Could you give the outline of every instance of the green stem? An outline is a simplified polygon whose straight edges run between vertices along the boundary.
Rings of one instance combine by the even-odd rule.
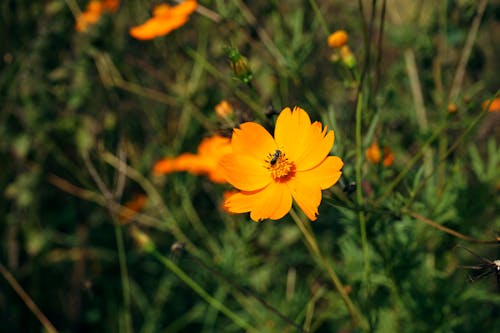
[[[302,233],[306,241],[306,244],[315,258],[327,272],[328,275],[331,280],[334,287],[337,291],[345,304],[350,315],[354,327],[363,326],[364,322],[363,318],[347,293],[340,279],[334,270],[330,262],[322,254],[311,228],[306,225],[293,209],[291,209],[290,214]]]
[[[360,90],[357,101],[356,110],[356,126],[355,130],[356,150],[356,163],[355,167],[356,185],[356,200],[359,207],[363,206],[363,196],[361,182],[362,184],[362,165],[363,159],[362,150],[363,146],[362,137],[362,107],[364,100],[363,92]],[[364,260],[364,268],[365,280],[369,283],[370,272],[371,270],[368,249],[368,243],[366,229],[366,220],[364,210],[357,210],[358,219],[359,219],[362,248]]]
[[[328,36],[329,34],[329,30],[328,28],[325,20],[315,0],[309,0],[309,2],[314,11],[316,16],[325,35]]]
[[[211,306],[218,310],[224,314],[233,321],[236,325],[245,330],[249,332],[259,332],[230,309],[223,304],[218,300],[209,294],[198,284],[192,279],[178,266],[171,260],[159,253],[156,249],[152,248],[146,248],[154,257],[158,259],[161,263],[175,274],[201,297]]]
[[[125,332],[132,332],[130,305],[131,305],[130,296],[130,287],[128,275],[128,271],[126,261],[125,249],[123,237],[123,233],[120,225],[115,221],[114,225],[118,254],[120,271],[120,275],[122,284],[122,289],[125,311]]]

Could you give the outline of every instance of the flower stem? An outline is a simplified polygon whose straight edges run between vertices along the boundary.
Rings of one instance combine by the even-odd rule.
[[[125,325],[125,332],[132,332],[131,313],[130,311],[131,307],[130,290],[130,286],[127,266],[126,262],[126,258],[123,234],[121,227],[117,220],[114,223],[115,234],[118,254],[119,261],[120,273],[122,284],[122,289],[124,305]]]
[[[335,288],[344,302],[351,317],[353,327],[364,326],[364,322],[363,318],[347,293],[340,279],[334,270],[331,264],[323,255],[319,247],[313,232],[310,227],[308,227],[292,208],[290,214],[302,233],[306,241],[306,244],[316,259],[325,269]]]
[[[211,306],[216,309],[220,311],[233,321],[237,325],[243,329],[248,332],[252,332],[256,333],[258,331],[217,299],[213,297],[191,278],[178,266],[171,260],[161,254],[153,247],[146,249],[167,268],[175,274],[192,289],[200,296]]]
[[[356,203],[359,208],[363,206],[362,179],[362,146],[363,144],[361,131],[362,123],[362,106],[364,103],[363,91],[359,91],[356,108],[356,126],[355,130],[356,150],[356,163],[355,167],[356,185]],[[370,272],[371,270],[368,249],[368,243],[366,229],[366,222],[364,210],[358,209],[357,213],[359,221],[363,255],[364,259],[364,271],[365,279],[369,284]]]

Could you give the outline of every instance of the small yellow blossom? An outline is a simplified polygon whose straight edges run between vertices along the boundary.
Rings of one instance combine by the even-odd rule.
[[[225,100],[222,100],[220,103],[215,106],[215,111],[217,115],[218,116],[222,118],[228,117],[229,116],[233,113],[233,109],[230,103]]]
[[[119,212],[118,217],[120,222],[124,224],[130,221],[136,214],[138,212],[146,205],[147,201],[147,196],[143,194],[139,194],[135,196],[129,201],[124,205],[125,209],[123,209]]]
[[[346,31],[342,30],[338,30],[331,34],[330,34],[327,41],[329,46],[333,48],[339,48],[347,44],[348,39],[348,35]]]
[[[366,149],[365,154],[367,160],[375,164],[379,164],[382,159],[382,162],[383,166],[388,167],[392,165],[394,161],[394,154],[386,145],[383,149],[383,155],[378,144],[379,143],[374,142]]]

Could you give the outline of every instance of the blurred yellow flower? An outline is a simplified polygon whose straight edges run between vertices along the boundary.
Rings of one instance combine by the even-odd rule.
[[[450,113],[456,113],[458,111],[458,107],[457,104],[453,103],[449,103],[447,107],[447,112]]]
[[[348,39],[348,35],[346,31],[342,30],[338,30],[333,33],[329,35],[327,41],[329,46],[333,48],[339,48],[347,44]]]
[[[498,97],[492,100],[491,103],[489,107],[488,112],[496,112],[500,111],[500,97]],[[487,109],[489,102],[490,104],[490,100],[485,100],[482,105],[483,109]]]
[[[232,151],[229,138],[223,137],[215,134],[214,136],[203,139],[198,148],[198,154],[184,153],[175,158],[166,158],[156,162],[153,168],[153,172],[156,174],[167,174],[180,171],[186,171],[196,175],[207,174],[210,180],[217,183],[225,183],[226,181],[222,172],[217,165],[221,157],[231,152]]]
[[[266,219],[278,220],[289,212],[292,206],[292,198],[304,212],[310,220],[316,220],[322,196],[321,191],[334,185],[340,177],[343,163],[339,157],[328,155],[334,143],[334,131],[323,128],[320,122],[311,123],[309,116],[303,109],[296,107],[292,111],[289,107],[282,110],[276,122],[274,137],[262,126],[254,122],[248,122],[241,124],[239,129],[234,129],[231,141],[232,153],[226,155],[221,158],[219,165],[228,182],[241,191],[226,195],[223,205],[226,211],[234,213],[250,212],[251,219],[255,221]]]
[[[233,109],[231,104],[225,100],[223,100],[215,106],[215,111],[217,115],[218,116],[222,118],[228,117],[229,116],[233,113]]]
[[[116,11],[120,4],[120,0],[90,0],[86,8],[76,19],[75,29],[80,32],[87,31],[88,27],[98,22],[102,14],[106,12],[111,13]]]
[[[380,162],[381,156],[381,152],[378,144],[374,142],[366,149],[365,154],[367,160],[375,164],[377,164]]]
[[[195,11],[198,5],[196,0],[187,0],[176,6],[171,6],[167,4],[161,4],[156,6],[153,11],[153,17],[151,18],[141,25],[133,27],[129,30],[130,35],[135,38],[141,40],[148,40],[165,35],[185,24],[188,20],[190,15]]]
[[[146,205],[147,201],[147,196],[143,194],[139,194],[135,196],[129,201],[124,205],[125,209],[123,209],[119,212],[118,217],[119,221],[124,224],[130,221],[134,216],[137,212],[138,212]]]
[[[378,143],[374,142],[366,149],[365,154],[367,160],[375,164],[381,163],[380,162],[383,156],[383,158],[382,162],[383,166],[388,167],[392,165],[394,161],[394,154],[386,145],[383,149],[383,155],[382,153],[378,144]]]

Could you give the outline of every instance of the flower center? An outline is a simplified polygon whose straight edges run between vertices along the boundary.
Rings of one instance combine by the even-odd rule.
[[[289,180],[295,173],[295,166],[293,162],[289,161],[285,154],[281,150],[277,150],[273,153],[269,153],[266,159],[266,167],[270,172],[273,179],[278,182],[283,182]]]

